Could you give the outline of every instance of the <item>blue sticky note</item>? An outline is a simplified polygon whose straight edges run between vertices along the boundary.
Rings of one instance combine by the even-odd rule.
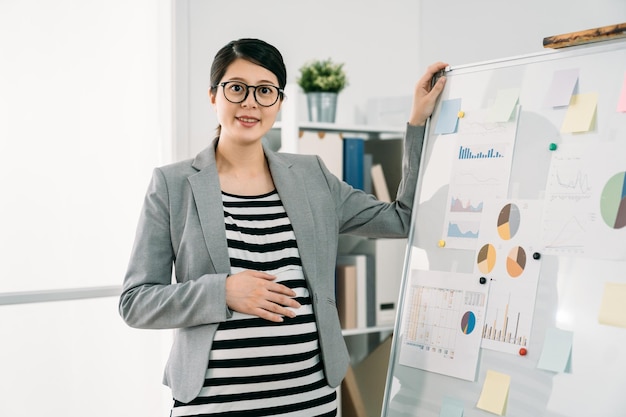
[[[555,328],[548,328],[545,337],[541,354],[537,366],[537,368],[560,373],[568,371],[570,367],[571,356],[573,341],[573,332]]]
[[[440,411],[439,417],[463,417],[464,409],[462,401],[449,397],[444,397]]]
[[[455,133],[457,128],[458,114],[461,108],[461,98],[451,99],[442,101],[438,119],[434,134],[446,134]]]

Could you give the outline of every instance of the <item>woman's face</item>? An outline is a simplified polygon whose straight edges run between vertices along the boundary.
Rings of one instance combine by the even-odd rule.
[[[213,95],[209,89],[210,100],[216,112],[218,120],[221,126],[221,132],[220,139],[248,142],[258,141],[270,130],[274,123],[281,106],[282,100],[278,99],[275,104],[268,107],[262,106],[255,100],[255,91],[257,97],[262,103],[267,104],[271,102],[270,98],[275,91],[271,88],[249,88],[247,96],[242,102],[238,103],[231,102],[241,100],[245,94],[245,85],[252,86],[257,86],[261,85],[278,87],[277,77],[270,71],[263,67],[243,59],[237,59],[231,63],[220,82],[220,83],[229,82],[226,86],[219,85]],[[225,89],[227,94],[229,99],[225,96]]]

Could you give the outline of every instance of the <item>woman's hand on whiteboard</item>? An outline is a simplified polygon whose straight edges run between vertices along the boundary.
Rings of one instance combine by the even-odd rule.
[[[424,126],[428,118],[434,110],[435,104],[445,85],[445,76],[439,77],[433,85],[433,79],[435,75],[446,68],[449,64],[442,62],[437,62],[430,65],[424,74],[417,83],[414,91],[412,107],[409,120],[409,125],[420,126]]]

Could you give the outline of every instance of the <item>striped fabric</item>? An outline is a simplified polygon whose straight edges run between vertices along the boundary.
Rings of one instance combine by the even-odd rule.
[[[264,271],[277,276],[277,281],[293,289],[301,305],[294,319],[287,318],[281,323],[273,323],[257,317],[235,312],[231,318],[220,324],[214,340],[204,386],[197,398],[186,404],[175,401],[171,417],[208,416],[270,416],[293,417],[337,416],[336,391],[327,385],[321,363],[317,331],[308,290],[306,286],[293,230],[278,194],[274,191],[265,195],[250,197],[223,193],[224,213],[232,274],[248,269]]]

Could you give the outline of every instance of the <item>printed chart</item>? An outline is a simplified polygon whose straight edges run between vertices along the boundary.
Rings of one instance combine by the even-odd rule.
[[[499,236],[504,240],[510,240],[516,234],[519,229],[520,223],[520,214],[518,206],[514,204],[506,204],[501,210],[497,222],[497,228]]]
[[[482,347],[509,353],[518,353],[521,346],[527,346],[531,331],[540,266],[540,261],[532,259],[532,253],[541,249],[538,247],[540,218],[542,211],[541,201],[529,200],[492,200],[486,201],[481,226],[480,248],[476,258],[475,271],[489,279],[489,295],[484,325],[482,329]]]
[[[487,243],[482,246],[479,251],[477,257],[477,264],[478,270],[482,273],[486,274],[490,273],[493,269],[495,265],[496,261],[496,251],[495,247],[491,244]]]
[[[601,196],[600,206],[602,218],[609,227],[616,229],[620,229],[626,226],[626,172],[620,172],[609,179],[603,189]]]
[[[520,246],[514,246],[509,252],[506,261],[506,268],[507,272],[510,277],[515,278],[519,277],[524,271],[526,265],[526,261],[527,257],[524,248]]]
[[[563,143],[558,153],[553,154],[546,189],[546,203],[543,221],[542,239],[548,253],[559,255],[580,255],[585,253],[585,240],[596,219],[593,212],[592,197],[593,188],[590,183],[590,176],[584,159],[585,147],[570,147]]]
[[[479,233],[484,201],[490,198],[506,198],[517,127],[518,106],[510,122],[487,122],[487,112],[482,110],[467,113],[458,126],[457,133],[446,136],[446,140],[454,140],[455,144],[452,164],[448,199],[449,203],[446,212],[442,239],[446,241],[446,248],[475,249]]]
[[[547,182],[542,223],[541,239],[547,253],[563,256],[581,256],[605,259],[626,259],[626,247],[623,243],[626,239],[626,173],[622,162],[617,158],[607,158],[606,155],[626,155],[626,141],[617,141],[601,147],[590,144],[568,143],[560,145],[552,156],[550,169]]]
[[[475,379],[487,298],[487,286],[479,283],[473,275],[434,271],[412,270],[410,280],[411,284],[406,295],[402,327],[403,335],[399,363],[408,366],[472,381]]]
[[[498,293],[496,289],[496,292],[491,294],[490,297],[501,299],[500,303],[491,308],[483,329],[483,337],[486,341],[487,345],[497,346],[499,344],[506,347],[507,352],[512,347],[512,353],[517,353],[519,347],[527,346],[530,333],[530,329],[528,325],[532,320],[532,313],[529,317],[527,312],[523,306],[517,305],[511,299],[511,292],[502,292]]]

